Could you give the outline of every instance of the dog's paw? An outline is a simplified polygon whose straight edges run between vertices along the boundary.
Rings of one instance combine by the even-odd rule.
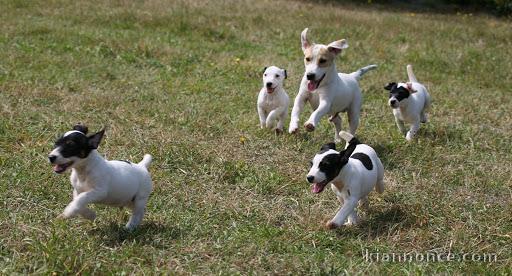
[[[311,132],[315,130],[315,126],[311,123],[306,123],[304,126],[304,128],[307,130],[305,131]]]
[[[406,136],[406,140],[408,141],[412,141],[414,137],[414,134],[409,131],[410,132],[407,132]]]
[[[298,127],[294,128],[290,128],[289,131],[290,134],[297,134],[298,132]]]
[[[328,221],[325,226],[327,229],[332,230],[340,227],[341,226],[337,224],[331,220],[332,221]]]
[[[283,130],[281,129],[277,128],[274,130],[276,135],[279,135],[283,133]]]

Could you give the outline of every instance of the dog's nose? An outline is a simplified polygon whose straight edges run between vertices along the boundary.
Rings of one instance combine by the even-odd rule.
[[[395,105],[397,101],[393,99],[393,100],[390,101],[391,106],[392,105]]]
[[[309,183],[313,183],[314,179],[314,176],[310,175],[307,176],[307,180]]]
[[[272,83],[271,82],[267,82],[266,85],[266,87],[271,88],[272,87]]]
[[[49,155],[48,158],[50,162],[51,163],[55,162],[57,158],[57,156],[53,155]]]
[[[308,80],[315,80],[315,74],[313,73],[309,73],[306,75],[307,79]]]

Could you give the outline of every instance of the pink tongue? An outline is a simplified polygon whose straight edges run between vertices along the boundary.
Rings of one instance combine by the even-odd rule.
[[[310,92],[315,90],[316,89],[316,85],[315,81],[309,80],[307,84],[308,88],[308,92],[309,90]]]
[[[55,165],[53,168],[54,171],[57,172],[61,171],[62,169],[63,168],[59,165]]]
[[[321,192],[322,188],[322,186],[320,184],[316,183],[314,183],[312,187],[312,191],[313,193],[317,193]]]

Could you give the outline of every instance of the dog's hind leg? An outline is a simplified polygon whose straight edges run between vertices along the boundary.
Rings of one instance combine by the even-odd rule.
[[[349,126],[349,130],[352,135],[355,135],[355,133],[357,129],[359,124],[360,110],[361,106],[360,101],[359,99],[359,103],[355,102],[353,104],[349,111],[347,113]]]
[[[132,208],[132,215],[130,219],[126,225],[126,229],[131,230],[138,226],[142,220],[143,217],[145,212],[145,207],[148,199],[147,197],[145,198],[141,198],[143,199],[136,198]]]
[[[342,120],[338,113],[335,114],[335,115],[329,118],[329,122],[330,121],[334,124],[335,130],[334,142],[338,143],[342,141],[341,136],[340,138],[339,133],[341,130],[342,124]]]

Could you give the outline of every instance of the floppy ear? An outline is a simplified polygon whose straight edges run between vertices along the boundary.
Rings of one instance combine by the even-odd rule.
[[[301,36],[301,42],[302,50],[304,51],[311,46],[311,44],[308,39],[307,36],[308,28],[306,28],[302,31]]]
[[[266,66],[265,66],[262,71],[262,73],[264,73],[268,67]]]
[[[335,41],[327,45],[328,50],[336,55],[340,54],[344,48],[345,49],[348,48],[348,44],[346,40],[344,39],[336,41]]]
[[[384,88],[385,90],[389,90],[389,91],[394,87],[392,86],[396,86],[396,82],[391,82],[387,84]]]
[[[88,130],[87,126],[84,125],[80,123],[77,123],[77,124],[73,126],[73,130],[79,131],[85,134],[87,134]]]
[[[88,142],[91,149],[97,149],[102,139],[105,132],[105,128],[102,129],[102,130],[88,137]]]
[[[283,69],[284,78],[287,79],[287,70],[285,69]]]
[[[407,90],[409,90],[410,93],[414,93],[418,91],[416,90],[414,90],[411,82],[408,82],[407,84],[406,82]]]
[[[328,144],[324,144],[321,148],[320,150],[324,151],[325,150],[330,150],[328,149],[336,150],[336,148],[335,143],[326,143]]]

